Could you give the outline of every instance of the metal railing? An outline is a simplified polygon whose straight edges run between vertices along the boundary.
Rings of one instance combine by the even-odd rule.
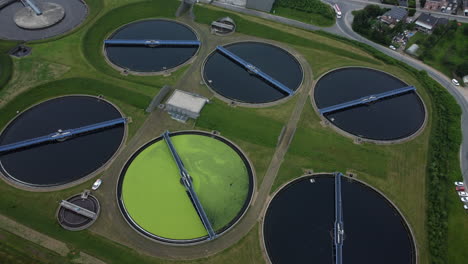
[[[247,71],[260,77],[274,86],[278,88],[289,95],[294,94],[294,91],[290,89],[285,85],[273,78],[256,67],[252,64],[244,60],[238,56],[221,46],[217,46],[217,50],[221,52],[222,54],[235,61],[244,67]]]
[[[417,89],[413,86],[407,86],[409,87],[405,87],[394,90],[381,93],[364,97],[362,97],[358,99],[343,103],[319,109],[319,113],[323,115],[327,113],[336,111],[352,107],[357,105],[368,104],[375,101],[379,100],[396,95],[397,95],[416,90]]]
[[[44,143],[64,140],[68,138],[93,131],[110,127],[117,125],[126,123],[127,119],[125,118],[119,118],[94,124],[77,128],[60,131],[47,135],[25,140],[1,146],[0,147],[0,153],[16,150],[22,148]]]

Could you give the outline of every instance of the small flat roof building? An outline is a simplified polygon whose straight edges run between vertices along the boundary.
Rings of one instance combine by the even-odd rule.
[[[275,1],[276,0],[247,0],[246,7],[252,9],[254,9],[269,13],[271,10]]]
[[[408,53],[412,55],[416,55],[417,51],[419,50],[419,46],[417,44],[413,44],[405,51]]]
[[[205,104],[209,102],[209,100],[199,95],[179,90],[175,90],[174,92],[166,102],[165,109],[174,120],[185,122],[189,118],[195,119],[199,117],[201,111]]]

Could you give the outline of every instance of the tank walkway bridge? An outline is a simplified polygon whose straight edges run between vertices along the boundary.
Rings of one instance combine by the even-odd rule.
[[[335,264],[342,264],[342,249],[344,238],[344,225],[342,208],[341,187],[341,178],[342,174],[338,172],[339,173],[335,173],[335,212],[334,235],[335,257]]]
[[[85,208],[83,208],[77,205],[67,201],[63,200],[62,200],[60,204],[60,206],[65,208],[80,215],[84,216],[91,219],[95,219],[97,216],[97,214]]]
[[[30,7],[36,14],[37,16],[42,15],[42,11],[35,1],[33,0],[0,0],[0,9],[1,9],[14,2],[20,1],[25,7]]]
[[[165,46],[200,46],[202,42],[198,41],[186,40],[146,40],[126,39],[108,39],[104,41],[105,45],[109,45],[130,46],[146,46],[150,47]]]
[[[238,56],[221,46],[217,46],[217,50],[220,52],[224,55],[233,60],[242,66],[250,73],[260,77],[277,88],[286,93],[290,95],[294,94],[294,91],[290,89],[285,85],[273,78],[256,67],[252,64],[244,60]]]
[[[393,96],[417,90],[414,86],[407,86],[409,87],[405,87],[394,90],[381,93],[364,97],[354,100],[323,108],[322,108],[318,110],[321,115],[332,112],[349,108],[353,107],[358,105],[367,104],[380,100]]]
[[[64,130],[58,130],[57,132],[47,135],[31,139],[24,140],[18,142],[0,146],[0,153],[8,152],[23,148],[45,143],[61,141],[65,140],[69,138],[92,132],[103,129],[126,123],[128,119],[124,118],[115,119],[94,124],[72,129]]]
[[[211,26],[232,31],[233,29],[234,31],[234,25],[229,24],[215,21],[211,23]]]
[[[196,193],[193,188],[192,184],[192,180],[175,148],[170,138],[169,131],[165,131],[162,135],[174,159],[179,170],[182,182],[187,191],[188,194],[202,222],[209,235],[209,240],[216,238],[216,234],[213,229],[211,223],[208,218],[200,202]]]

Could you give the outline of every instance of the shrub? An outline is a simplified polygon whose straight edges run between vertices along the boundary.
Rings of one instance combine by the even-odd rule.
[[[309,13],[312,13],[319,14],[325,17],[333,20],[335,15],[333,9],[328,5],[324,3],[319,0],[276,0],[275,5],[275,7],[282,7],[289,8]]]

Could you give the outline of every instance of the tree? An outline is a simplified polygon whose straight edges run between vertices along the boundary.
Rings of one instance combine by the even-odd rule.
[[[468,36],[468,24],[464,24],[463,29],[463,34],[466,36]]]
[[[466,61],[462,63],[457,66],[455,72],[459,77],[464,77],[462,76],[468,75],[468,61]]]

